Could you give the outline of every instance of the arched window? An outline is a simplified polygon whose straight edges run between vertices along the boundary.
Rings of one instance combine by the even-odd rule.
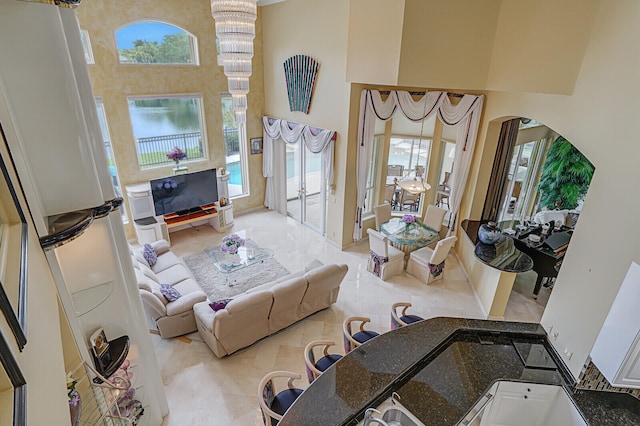
[[[154,21],[144,21],[135,23],[121,28],[115,32],[120,64],[165,64],[198,65],[197,40],[193,35],[178,27],[166,23]]]

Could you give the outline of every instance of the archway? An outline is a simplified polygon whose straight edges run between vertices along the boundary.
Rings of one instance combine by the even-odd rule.
[[[494,129],[487,134],[487,144],[496,147],[487,187],[481,219],[495,221],[508,238],[513,238],[516,247],[533,259],[533,271],[518,273],[505,315],[508,319],[510,309],[522,313],[522,305],[527,305],[532,315],[531,320],[539,320],[550,296],[579,217],[594,169],[593,165],[575,146],[556,131],[537,121],[529,118],[516,117],[496,120],[489,125]],[[497,125],[501,131],[495,132]]]

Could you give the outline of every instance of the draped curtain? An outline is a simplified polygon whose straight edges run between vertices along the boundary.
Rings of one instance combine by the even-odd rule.
[[[290,145],[302,141],[307,149],[315,154],[321,153],[322,172],[327,184],[332,185],[334,174],[334,163],[335,131],[314,128],[306,125],[264,116],[263,121],[263,175],[266,179],[266,185],[264,206],[270,209],[276,208],[275,186],[274,177],[275,151],[274,142],[279,139]]]
[[[420,122],[437,113],[441,121],[449,125],[459,125],[456,140],[454,165],[450,180],[451,191],[450,198],[451,219],[449,234],[454,230],[463,193],[466,183],[478,130],[484,96],[464,95],[458,104],[454,106],[445,92],[426,92],[424,96],[417,101],[413,100],[410,93],[406,91],[392,91],[384,102],[379,91],[364,89],[361,94],[358,130],[358,146],[356,170],[357,178],[357,208],[353,237],[356,241],[362,239],[362,212],[365,204],[366,182],[369,171],[371,152],[376,120],[388,121],[398,109],[411,121]]]
[[[506,195],[508,176],[511,163],[511,159],[517,138],[520,123],[520,119],[516,118],[502,123],[501,129],[496,152],[493,164],[492,172],[486,197],[481,220],[496,220],[502,204]]]

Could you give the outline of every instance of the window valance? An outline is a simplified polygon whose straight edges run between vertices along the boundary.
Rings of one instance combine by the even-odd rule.
[[[463,95],[457,105],[453,105],[446,92],[437,91],[427,92],[419,100],[414,101],[409,91],[391,91],[386,100],[382,100],[381,93],[376,90],[364,89],[361,94],[359,121],[358,125],[357,180],[357,205],[353,239],[357,241],[362,238],[362,212],[365,204],[366,182],[369,171],[375,124],[377,119],[384,121],[391,119],[398,109],[411,121],[420,122],[437,113],[441,121],[448,125],[458,125],[453,172],[450,178],[451,193],[450,197],[451,219],[449,233],[454,229],[464,188],[467,180],[478,129],[484,96]]]

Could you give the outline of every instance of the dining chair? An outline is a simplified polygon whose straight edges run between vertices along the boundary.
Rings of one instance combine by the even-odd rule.
[[[427,226],[440,232],[447,211],[434,205],[429,204],[426,209],[424,217],[422,221]]]
[[[330,340],[316,340],[308,343],[305,348],[304,352],[304,356],[308,379],[310,384],[328,368],[343,357],[339,354],[329,354],[329,348],[335,345],[335,342]],[[322,346],[324,347],[322,352],[323,356],[317,360],[313,349]]]
[[[396,193],[396,185],[394,184],[387,184],[385,187],[384,202],[388,203],[390,204],[392,209],[394,208],[397,202],[395,195]]]
[[[449,207],[450,186],[449,181],[451,172],[445,172],[445,176],[442,183],[437,186],[436,193],[436,205],[440,207],[446,203],[448,209]]]
[[[401,176],[403,175],[404,167],[403,165],[388,165],[387,168],[387,176]]]
[[[407,309],[413,306],[412,304],[407,302],[397,302],[392,305],[391,312],[391,329],[393,330],[425,319],[421,317],[416,315],[407,314]],[[403,307],[402,312],[398,315],[398,308]]]
[[[375,218],[375,222],[376,230],[380,230],[380,225],[390,220],[392,216],[391,211],[391,204],[384,204],[378,205],[373,207]]]
[[[354,349],[379,335],[377,332],[369,330],[365,330],[364,325],[372,320],[370,318],[364,317],[353,316],[346,318],[343,322],[343,334],[345,355]],[[360,322],[360,324],[357,332],[353,334],[352,327],[352,322]]]
[[[404,266],[404,252],[390,245],[387,237],[381,233],[373,229],[369,228],[367,232],[369,236],[370,254],[367,266],[367,270],[378,276],[384,281],[388,278],[403,272]]]
[[[409,258],[407,266],[407,273],[417,278],[426,284],[429,284],[435,280],[443,278],[444,274],[445,260],[450,250],[457,240],[457,236],[451,236],[438,241],[434,249],[428,247],[424,247],[415,251],[411,252]]]
[[[265,426],[276,426],[287,410],[302,393],[303,389],[296,388],[293,384],[294,380],[301,380],[301,374],[287,371],[275,371],[267,374],[263,377],[258,386],[258,400]],[[287,378],[287,388],[277,393],[274,384],[274,379],[279,378]]]
[[[403,210],[407,208],[411,211],[417,211],[420,201],[420,193],[414,194],[406,190],[402,190],[401,195],[401,206]]]

